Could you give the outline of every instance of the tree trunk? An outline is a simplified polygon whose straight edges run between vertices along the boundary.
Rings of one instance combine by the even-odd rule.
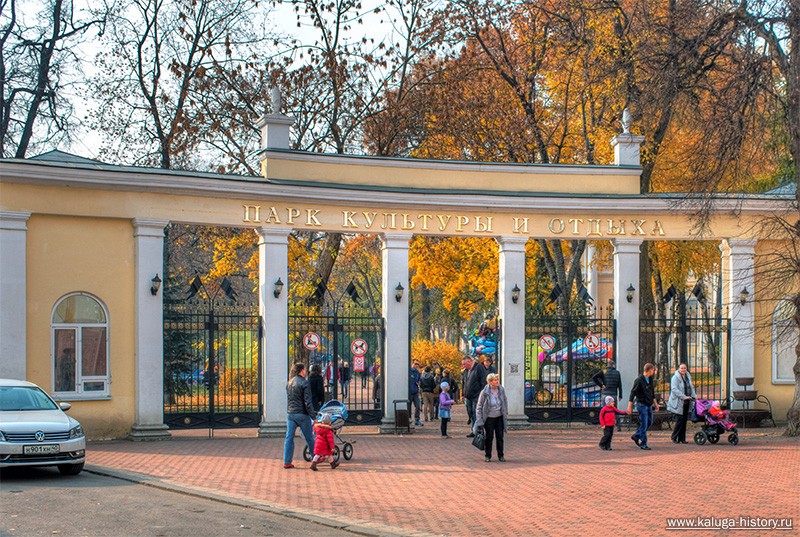
[[[14,158],[24,158],[33,133],[33,127],[38,114],[39,108],[44,99],[48,86],[50,67],[55,46],[59,38],[62,20],[62,0],[55,0],[53,7],[52,18],[54,24],[51,39],[42,41],[37,77],[37,84],[35,92],[31,99],[31,103],[16,153]]]
[[[793,368],[795,379],[794,392],[792,404],[787,414],[787,426],[784,435],[793,437],[800,436],[800,339],[798,339],[798,343],[795,349],[797,359]],[[792,301],[795,307],[793,319],[795,325],[800,331],[800,291],[794,295]]]

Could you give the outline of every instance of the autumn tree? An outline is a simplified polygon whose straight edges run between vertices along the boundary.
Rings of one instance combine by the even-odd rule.
[[[5,157],[25,158],[31,147],[40,148],[68,139],[74,134],[74,107],[69,95],[70,87],[76,83],[75,76],[81,74],[81,57],[74,51],[81,38],[91,31],[103,32],[105,24],[105,5],[100,3],[91,11],[79,12],[71,0],[46,0],[33,5],[26,3],[24,11],[18,0],[0,0],[0,107],[0,154]]]
[[[311,42],[291,42],[290,64],[300,63],[300,67],[286,70],[278,82],[286,91],[286,108],[296,119],[296,135],[293,146],[298,149],[314,151],[331,151],[339,154],[360,152],[366,122],[386,106],[386,101],[405,93],[407,70],[423,47],[430,47],[436,40],[430,38],[436,26],[430,22],[436,3],[426,0],[414,0],[410,2],[390,2],[370,13],[364,13],[359,0],[336,0],[332,2],[313,0],[291,0],[290,4],[295,6],[298,26],[313,28],[316,35]],[[316,263],[316,273],[312,280],[326,288],[343,243],[343,234],[331,232],[325,235]],[[388,38],[378,39],[366,36],[362,30],[365,20],[367,24],[386,23],[395,25]],[[318,293],[308,298],[321,304],[322,297]],[[379,143],[388,151],[387,141]],[[308,236],[302,240],[313,241],[314,237]]]
[[[110,14],[109,28],[104,41],[105,49],[96,59],[101,70],[92,90],[102,103],[94,118],[95,124],[111,138],[102,153],[118,161],[129,161],[134,147],[141,150],[137,163],[156,165],[163,168],[198,166],[197,156],[192,154],[203,131],[199,128],[204,122],[197,105],[204,78],[214,75],[216,65],[233,63],[235,54],[251,38],[245,30],[255,6],[253,0],[183,0],[172,2],[161,0],[127,0],[117,4]]]

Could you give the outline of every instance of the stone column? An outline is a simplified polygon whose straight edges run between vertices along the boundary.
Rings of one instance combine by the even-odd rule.
[[[638,287],[639,278],[639,256],[642,240],[632,239],[614,239],[614,316],[617,322],[617,343],[614,353],[617,368],[620,373],[623,385],[623,408],[627,403],[627,397],[635,379],[639,374],[639,296],[640,290],[636,289],[632,302],[628,302],[626,297],[628,286]]]
[[[381,238],[382,266],[382,302],[386,339],[383,372],[383,396],[384,415],[380,427],[381,433],[394,433],[395,429],[394,400],[408,399],[409,373],[410,368],[409,353],[409,300],[410,290],[408,264],[410,234],[384,233]],[[403,295],[400,301],[396,301],[396,289],[399,283],[404,289]],[[413,425],[413,410],[409,408],[411,422]]]
[[[163,279],[164,271],[164,229],[169,222],[143,218],[136,218],[132,221],[134,230],[135,266],[135,363],[136,376],[135,399],[135,422],[129,435],[132,440],[161,440],[171,437],[167,426],[163,423],[164,401],[163,376],[164,357],[163,346],[164,335],[163,316],[163,288],[154,296],[151,291],[153,277],[157,275]]]
[[[501,360],[498,366],[508,401],[509,428],[518,429],[531,427],[524,408],[525,378],[525,289],[526,247],[527,237],[498,237],[499,249],[499,281],[498,285],[499,305],[499,316],[502,322],[501,337]],[[512,290],[515,286],[519,288],[519,299],[516,304],[512,299]]]
[[[729,239],[722,242],[720,248],[722,252],[723,304],[728,307],[731,321],[731,365],[729,393],[734,389],[740,389],[735,383],[736,377],[754,377],[754,305],[753,300],[755,296],[754,273],[754,261],[756,240],[737,240]],[[746,288],[748,295],[746,302],[741,304],[740,295]]]
[[[288,265],[288,237],[291,230],[263,227],[258,230],[259,266],[259,311],[263,324],[263,333],[270,333],[269,346],[262,341],[262,352],[259,366],[261,375],[261,386],[263,407],[258,433],[259,437],[284,436],[286,431],[286,417],[287,401],[286,386],[288,382],[288,296],[289,292]],[[285,285],[279,296],[275,297],[275,284],[279,279]]]
[[[26,330],[26,246],[27,222],[32,213],[22,212],[0,211],[0,358],[0,378],[26,380],[27,369]]]

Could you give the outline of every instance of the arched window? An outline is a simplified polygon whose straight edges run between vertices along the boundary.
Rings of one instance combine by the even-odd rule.
[[[800,337],[800,330],[794,323],[792,319],[796,308],[790,300],[781,300],[774,311],[772,326],[772,348],[773,364],[772,371],[773,383],[780,384],[794,384],[795,380],[793,369],[796,359],[795,348]]]
[[[53,379],[54,393],[63,397],[71,396],[78,398],[105,397],[109,395],[108,317],[105,307],[94,297],[80,292],[62,298],[54,308],[51,322],[53,358]]]

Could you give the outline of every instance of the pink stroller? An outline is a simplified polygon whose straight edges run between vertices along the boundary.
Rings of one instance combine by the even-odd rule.
[[[716,417],[710,412],[713,402],[714,401],[702,399],[697,399],[695,403],[696,408],[697,419],[692,421],[703,422],[702,428],[694,436],[694,440],[697,445],[704,445],[707,441],[715,445],[720,439],[721,435],[728,433],[728,442],[733,445],[737,445],[739,441],[737,428],[735,423],[726,418]]]

